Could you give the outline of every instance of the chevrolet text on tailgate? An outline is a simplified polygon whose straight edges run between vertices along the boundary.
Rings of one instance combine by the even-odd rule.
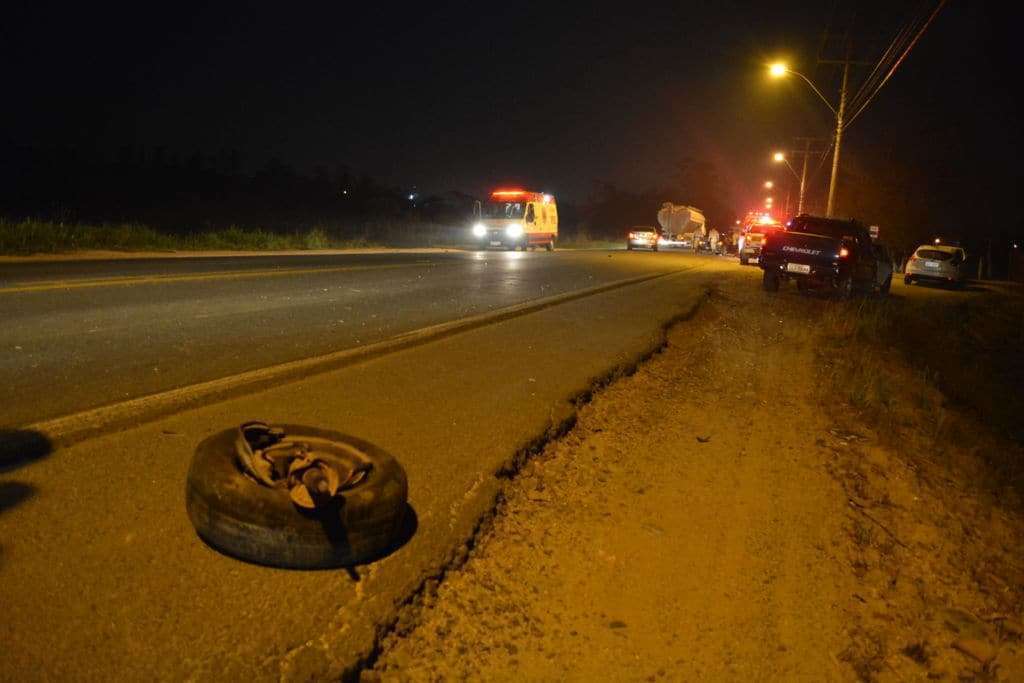
[[[799,290],[827,289],[844,298],[856,291],[870,292],[879,291],[887,292],[891,278],[883,283],[877,283],[878,266],[869,230],[857,222],[802,215],[793,219],[786,230],[779,230],[767,236],[762,243],[759,264],[763,271],[763,286],[766,291],[777,291],[782,282],[794,279]]]

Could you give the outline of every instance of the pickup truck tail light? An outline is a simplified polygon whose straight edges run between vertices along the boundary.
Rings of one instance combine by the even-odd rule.
[[[849,249],[845,247],[841,247],[838,254],[839,258],[845,258],[849,256]]]

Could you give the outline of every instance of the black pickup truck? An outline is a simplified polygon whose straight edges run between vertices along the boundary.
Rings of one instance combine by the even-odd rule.
[[[777,291],[782,281],[793,279],[801,291],[809,289],[829,289],[842,298],[848,298],[856,291],[871,292],[878,288],[877,279],[878,266],[870,235],[866,227],[855,221],[840,220],[804,215],[799,215],[790,222],[787,230],[774,232],[762,246],[759,263],[763,271],[763,288],[767,291]]]

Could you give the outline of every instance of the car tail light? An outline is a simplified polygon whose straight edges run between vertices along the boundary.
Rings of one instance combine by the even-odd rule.
[[[845,247],[841,247],[839,251],[839,258],[845,258],[849,256],[849,249]]]

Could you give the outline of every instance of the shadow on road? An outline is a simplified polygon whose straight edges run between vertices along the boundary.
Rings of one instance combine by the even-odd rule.
[[[22,430],[0,429],[0,473],[7,472],[29,464],[47,456],[53,451],[53,445],[48,437],[38,432],[30,430]]]
[[[24,501],[34,495],[36,491],[35,487],[29,484],[13,481],[7,482],[0,482],[0,514]]]

